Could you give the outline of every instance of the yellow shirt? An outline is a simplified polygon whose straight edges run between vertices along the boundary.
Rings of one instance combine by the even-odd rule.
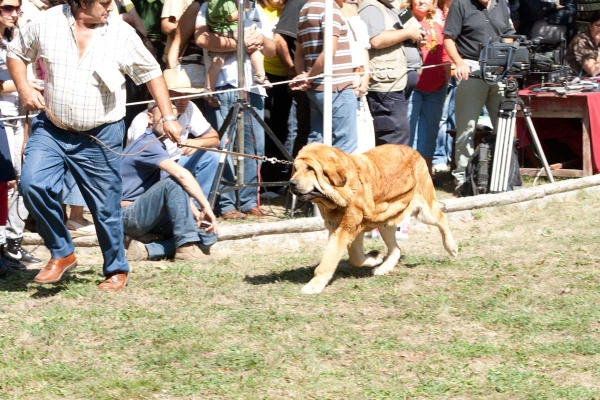
[[[282,62],[276,54],[275,56],[271,57],[264,57],[264,67],[266,72],[273,75],[280,76],[287,76],[287,70]],[[267,19],[268,25],[274,27],[278,21],[281,13],[282,9],[276,9],[264,6],[262,8]]]

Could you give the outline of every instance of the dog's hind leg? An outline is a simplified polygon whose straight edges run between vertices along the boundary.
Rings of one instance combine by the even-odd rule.
[[[336,269],[350,239],[347,233],[341,232],[330,233],[323,257],[314,272],[314,277],[302,288],[302,292],[306,294],[316,294],[321,292],[325,287],[332,277]]]
[[[364,232],[360,232],[350,245],[348,249],[349,257],[349,261],[353,266],[360,267],[375,267],[383,262],[383,257],[379,251],[373,251],[367,254],[364,253],[364,248],[363,244]]]
[[[437,226],[442,236],[443,244],[445,248],[450,255],[455,256],[458,254],[458,247],[450,230],[446,215],[440,210],[438,203],[435,200],[430,208],[424,200],[417,208],[418,211],[416,215],[419,221],[432,226]]]
[[[395,235],[396,229],[396,225],[392,225],[385,227],[379,227],[379,231],[383,240],[386,245],[388,250],[386,258],[384,262],[373,270],[373,275],[384,275],[392,271],[397,264],[400,258],[401,252],[396,240]]]

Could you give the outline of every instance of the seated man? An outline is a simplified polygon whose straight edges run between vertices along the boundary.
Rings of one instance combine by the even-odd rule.
[[[592,16],[589,22],[589,26],[583,31],[577,34],[570,43],[566,53],[566,59],[573,70],[581,74],[581,76],[595,76],[600,75],[600,11],[596,11]]]
[[[206,261],[209,247],[216,241],[217,228],[216,219],[202,190],[190,172],[171,159],[164,143],[155,139],[163,134],[163,123],[160,111],[154,102],[149,104],[149,116],[152,121],[152,129],[127,146],[123,153],[130,155],[122,157],[121,171],[123,182],[123,194],[122,198],[124,233],[134,237],[156,232],[170,239],[145,245],[135,240],[130,241],[127,253],[128,260],[173,258],[177,260],[198,261]],[[200,229],[204,217],[209,222],[204,230]],[[197,208],[190,196],[201,206],[202,212]],[[162,171],[171,176],[161,180]]]
[[[199,147],[218,148],[220,144],[218,133],[212,128],[196,105],[188,97],[174,100],[179,115],[178,121],[183,128],[181,136],[181,144]],[[209,194],[217,171],[219,160],[219,153],[195,149],[191,147],[180,148],[167,138],[164,143],[171,158],[190,171],[194,176],[205,194]],[[185,71],[178,71],[174,69],[164,71],[164,77],[171,98],[200,93],[203,89],[191,87],[191,83]],[[127,132],[127,144],[131,144],[136,139],[145,134],[151,125],[151,120],[146,109],[134,118]]]

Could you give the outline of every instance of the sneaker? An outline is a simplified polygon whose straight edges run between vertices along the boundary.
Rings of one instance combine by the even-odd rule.
[[[145,245],[141,242],[131,238],[128,248],[127,246],[126,259],[129,261],[140,261],[148,259],[148,252]]]
[[[439,164],[433,165],[432,169],[436,172],[446,172],[450,171],[448,164],[441,163]]]
[[[212,257],[205,255],[196,242],[191,242],[177,248],[175,253],[174,260],[191,261],[201,263],[207,263],[213,261]]]
[[[22,263],[6,254],[4,254],[1,258],[2,263],[8,268],[14,271],[23,271],[27,270],[26,266]]]
[[[8,256],[14,259],[23,264],[32,266],[42,264],[42,260],[36,257],[23,248],[21,246],[22,238],[14,239],[7,238],[6,244],[3,250],[3,255]]]
[[[0,278],[4,278],[5,277],[10,273],[12,272],[2,261],[0,258]]]

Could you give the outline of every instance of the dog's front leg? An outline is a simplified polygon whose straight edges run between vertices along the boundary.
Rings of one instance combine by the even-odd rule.
[[[309,283],[302,288],[302,292],[306,294],[316,294],[321,292],[325,287],[332,277],[339,263],[349,241],[348,235],[343,232],[334,232],[329,235],[328,242],[326,246],[325,252],[319,264],[314,272],[314,276]]]
[[[349,257],[349,261],[353,266],[360,267],[375,267],[383,262],[383,255],[378,251],[373,251],[367,254],[364,253],[364,232],[360,232],[351,244],[348,249]]]

